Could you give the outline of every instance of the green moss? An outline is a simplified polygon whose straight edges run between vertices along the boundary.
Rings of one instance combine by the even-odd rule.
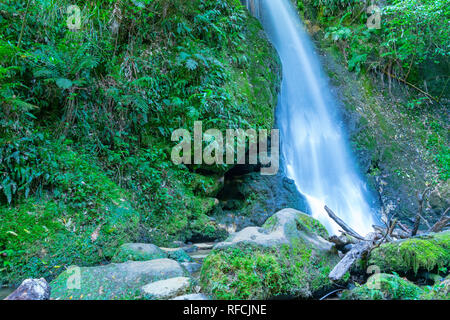
[[[328,289],[333,285],[327,276],[338,259],[331,255],[320,255],[302,240],[297,238],[291,246],[285,245],[279,248],[265,249],[250,245],[245,245],[220,251],[215,251],[207,257],[202,266],[200,282],[203,288],[209,288],[210,293],[218,299],[267,299],[279,296],[309,298]]]
[[[415,300],[420,299],[423,290],[419,287],[412,283],[395,275],[380,273],[372,276],[367,280],[366,284],[357,287],[351,290],[344,291],[341,297],[344,300]]]
[[[113,258],[112,257],[112,262],[117,263],[121,263],[129,261],[146,261],[156,259],[167,258],[167,254],[157,247],[152,245],[144,244],[143,245],[139,244],[131,244],[127,243],[122,245],[117,251]]]
[[[327,229],[317,220],[308,215],[304,214],[303,215],[299,215],[297,227],[304,231],[317,234],[323,238],[328,240],[329,235]]]
[[[429,271],[450,265],[450,231],[438,234],[434,234],[429,237],[418,237],[409,239],[402,241],[384,244],[372,251],[368,260],[368,264],[378,266],[382,272],[395,272],[403,274],[412,272],[417,273],[420,269]]]

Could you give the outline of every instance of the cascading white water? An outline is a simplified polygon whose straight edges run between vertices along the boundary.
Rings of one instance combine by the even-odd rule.
[[[260,19],[269,38],[277,50],[282,62],[283,72],[283,79],[276,116],[281,136],[281,152],[285,160],[287,175],[294,180],[299,190],[307,199],[314,217],[320,220],[331,233],[337,233],[339,228],[328,216],[324,209],[325,204],[331,208],[340,218],[357,231],[364,235],[370,232],[374,220],[372,210],[367,201],[367,189],[358,174],[350,153],[338,114],[336,102],[330,92],[328,80],[321,69],[320,63],[314,51],[310,38],[303,28],[300,18],[289,0],[246,0],[245,3],[251,12]]]

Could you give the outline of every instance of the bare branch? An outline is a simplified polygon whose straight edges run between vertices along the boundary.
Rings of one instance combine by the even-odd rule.
[[[324,207],[331,219],[332,219],[340,226],[344,229],[344,231],[348,233],[351,236],[357,239],[361,240],[366,241],[366,239],[360,235],[350,227],[343,221],[338,217],[337,217],[331,209],[326,206]]]

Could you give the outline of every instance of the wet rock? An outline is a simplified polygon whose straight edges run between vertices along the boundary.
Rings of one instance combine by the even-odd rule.
[[[64,272],[53,281],[51,283],[52,290],[51,299],[60,299],[64,300],[71,299],[103,300],[120,299],[138,299],[142,297],[142,293],[141,288],[145,285],[157,281],[177,277],[181,277],[186,276],[186,272],[182,266],[176,261],[168,259],[157,259],[148,261],[129,261],[125,263],[93,267],[71,268]]]
[[[196,262],[185,262],[181,263],[183,267],[185,267],[187,271],[191,274],[198,272],[201,268],[201,264]]]
[[[214,244],[212,243],[198,243],[194,244],[194,247],[198,248],[196,249],[199,250],[209,250],[213,248]]]
[[[188,292],[191,286],[191,282],[190,278],[184,277],[177,277],[164,280],[157,281],[146,285],[142,287],[143,296],[146,298],[162,300],[170,299],[177,296],[182,295]]]
[[[42,279],[28,279],[24,280],[20,286],[12,293],[7,297],[6,296],[5,300],[47,300],[50,298],[50,294],[51,290],[50,287],[45,279],[41,278]]]
[[[332,244],[324,239],[328,234],[326,230],[318,221],[307,215],[299,211],[292,209],[285,209],[278,212],[266,221],[263,227],[248,227],[232,235],[225,241],[217,244],[214,249],[222,249],[233,246],[236,246],[242,243],[248,243],[265,247],[273,247],[291,243],[293,239],[299,236],[303,238],[314,246],[323,250],[331,250]],[[298,224],[300,225],[300,231]]]
[[[119,263],[129,261],[147,261],[149,260],[166,258],[169,256],[158,247],[152,244],[140,243],[127,243],[120,246],[112,260],[113,262]]]
[[[187,295],[179,296],[175,298],[171,299],[174,300],[198,300],[196,301],[205,300],[209,300],[211,299],[207,296],[203,294],[189,294]]]
[[[231,175],[236,173],[230,173],[226,179],[224,188],[218,196],[221,201],[221,207],[217,211],[217,220],[229,233],[239,231],[248,226],[261,226],[273,213],[286,208],[291,208],[305,212],[309,210],[306,200],[298,191],[293,180],[287,178],[281,169],[278,174],[271,176],[264,176],[257,172],[251,172],[240,175]]]

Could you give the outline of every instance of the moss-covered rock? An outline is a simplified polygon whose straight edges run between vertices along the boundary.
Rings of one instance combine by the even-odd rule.
[[[364,285],[355,288],[351,290],[344,291],[342,294],[341,299],[346,300],[419,300],[424,291],[418,286],[409,281],[402,278],[396,275],[380,273],[370,277]]]
[[[191,262],[193,261],[191,257],[186,253],[186,251],[180,248],[180,249],[168,251],[169,258],[175,260],[179,262]]]
[[[211,255],[207,257],[203,264],[200,280],[203,290],[219,299],[266,299],[281,296],[309,298],[323,292],[333,286],[327,276],[339,259],[337,253],[332,249],[332,245],[319,235],[323,229],[318,222],[304,213],[291,209],[286,209],[279,212],[272,217],[260,228],[253,227],[247,228],[231,236],[224,242],[217,245]],[[311,224],[317,226],[318,233],[310,228]]]
[[[111,264],[97,267],[69,268],[50,283],[51,289],[51,299],[66,300],[105,300],[128,299],[139,299],[143,297],[141,288],[150,283],[161,280],[177,277],[182,277],[186,275],[185,271],[179,263],[173,260],[165,259],[159,259],[150,261],[136,262],[130,261],[126,263],[118,264]]]
[[[438,281],[434,286],[426,287],[424,288],[424,292],[421,296],[420,299],[425,300],[450,300],[450,276],[446,276],[448,277],[442,281]]]
[[[450,264],[450,231],[428,235],[384,244],[373,250],[368,259],[368,265],[376,265],[383,272],[394,272],[402,274],[416,273],[421,269],[429,271],[443,267],[448,267]]]
[[[129,261],[146,261],[156,259],[167,258],[168,255],[158,247],[152,244],[134,243],[127,243],[120,246],[112,260],[112,262],[119,263]]]

